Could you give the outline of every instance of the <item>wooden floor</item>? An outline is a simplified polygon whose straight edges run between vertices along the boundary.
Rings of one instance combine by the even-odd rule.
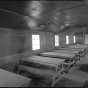
[[[88,55],[87,55],[83,57],[82,56],[80,62],[74,67],[70,70],[70,72],[65,75],[64,76],[61,80],[56,83],[55,87],[60,87],[61,86],[66,87],[64,86],[68,87],[70,86],[71,87],[75,87],[73,86],[78,87],[83,86],[86,80],[88,80],[88,66],[87,68],[88,64],[87,66],[88,63]],[[34,87],[46,87],[50,85],[47,84],[43,84],[45,83],[41,80],[38,80],[36,79],[32,81],[31,86]],[[86,67],[82,68],[79,68],[84,66],[87,65]],[[84,69],[85,68],[87,69]],[[86,71],[85,72],[85,70],[86,70]]]

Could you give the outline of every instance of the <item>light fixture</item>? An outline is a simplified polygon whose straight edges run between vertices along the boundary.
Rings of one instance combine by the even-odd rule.
[[[33,28],[37,27],[37,23],[35,19],[32,19],[30,18],[27,23],[30,28]]]
[[[32,1],[30,7],[30,15],[36,18],[39,18],[40,17],[41,9],[42,8],[41,5],[40,1]]]
[[[69,26],[70,24],[69,23],[65,23],[65,26]]]
[[[59,28],[63,29],[64,27],[64,25],[63,25]]]
[[[71,21],[69,20],[71,20],[71,16],[69,15],[64,16],[66,17],[66,21],[65,19],[64,24],[66,26],[69,26]]]

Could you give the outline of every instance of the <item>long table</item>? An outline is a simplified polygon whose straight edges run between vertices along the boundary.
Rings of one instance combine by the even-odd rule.
[[[76,55],[72,53],[59,52],[43,52],[45,53],[41,53],[38,55],[46,57],[50,57],[54,58],[54,57],[58,59],[58,58],[63,59],[65,59],[65,62],[69,62],[69,66],[70,65],[74,64],[73,65],[77,63],[80,59],[80,56],[78,55]],[[71,63],[72,64],[70,64],[70,63]]]
[[[0,69],[0,87],[28,87],[30,85],[31,79],[25,77],[11,72],[5,71],[7,70]]]
[[[51,57],[55,58],[53,57],[58,58],[67,59],[71,59],[75,58],[75,54],[70,53],[72,54],[66,53],[59,52],[61,53],[55,52],[44,52],[39,54],[40,56]]]
[[[79,51],[84,51],[84,48],[73,48],[67,47],[69,48],[59,48],[59,50],[68,50]]]
[[[25,71],[29,73],[30,74],[32,75],[30,76],[36,76],[42,78],[43,78],[43,80],[47,81],[50,85],[49,86],[53,87],[56,83],[58,81],[63,77],[63,76],[64,75],[59,72],[51,71],[53,70],[41,69],[33,67],[29,67],[24,65],[20,65],[19,70],[21,71]]]
[[[54,50],[52,51],[57,52],[61,53],[59,52],[64,53],[68,53],[71,54],[69,53],[76,54],[78,55],[79,53],[79,51],[67,50]]]
[[[74,45],[70,45],[67,47],[76,48],[88,48],[88,45],[84,45],[86,44],[82,45],[84,44],[78,44]]]
[[[37,55],[31,57],[28,57],[24,59],[24,58],[21,59],[21,63],[24,62],[23,64],[28,64],[26,62],[31,63],[29,65],[31,65],[32,66],[33,63],[33,68],[35,66],[35,67],[38,67],[41,66],[40,68],[43,67],[44,68],[44,66],[49,67],[48,69],[51,67],[51,68],[54,68],[55,69],[55,71],[58,71],[59,67],[61,67],[65,60],[65,59],[60,59],[60,58],[57,59],[58,58],[42,57],[42,56],[37,56]],[[37,64],[38,64],[38,65]],[[35,65],[36,65],[36,66]]]
[[[83,44],[85,45],[79,44],[75,45],[70,45],[67,47],[77,49],[83,49],[83,54],[85,55],[88,51],[88,45]]]
[[[51,81],[52,79],[51,86],[55,86],[53,85],[58,81],[56,80],[60,80],[62,73],[64,70],[63,66],[64,62],[64,59],[51,58],[47,57],[37,56],[34,56],[30,57],[21,59],[22,62],[28,62],[30,65],[30,62],[33,63],[37,64],[35,63],[40,64],[40,67],[36,67],[33,65],[34,66],[30,66],[32,65],[28,66],[23,63],[20,63],[19,70],[22,71],[22,70],[25,71],[29,72],[31,74],[46,78],[47,80]],[[56,70],[46,69],[42,68],[41,64],[42,65],[48,66],[51,67],[49,66],[56,68]],[[61,64],[61,68],[59,67]]]
[[[60,48],[57,50],[65,50],[74,51],[78,51],[80,55],[81,56],[85,55],[86,50],[83,48],[71,48],[67,47],[69,48]]]

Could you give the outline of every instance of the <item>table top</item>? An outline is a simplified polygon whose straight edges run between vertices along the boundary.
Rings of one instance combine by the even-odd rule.
[[[50,56],[61,57],[59,56],[66,57],[72,58],[76,55],[74,54],[65,53],[59,52],[61,53],[57,52],[45,52],[40,54],[47,56],[45,55],[49,56],[50,54]]]
[[[70,46],[68,47],[75,48],[87,48],[88,46]]]
[[[31,81],[31,79],[25,77],[11,72],[5,71],[7,70],[0,69],[0,87],[21,87],[25,84],[29,84]]]
[[[67,50],[78,51],[83,51],[85,49],[81,48],[60,48],[57,50]]]
[[[49,78],[47,77],[51,77],[55,76],[55,73],[56,75],[59,71],[58,72],[51,70],[47,69],[49,70],[45,69],[43,69],[31,67],[21,65],[20,64],[21,68],[26,69],[31,73],[35,75],[38,75],[43,76]]]
[[[74,54],[79,53],[79,51],[75,51],[69,50],[53,50],[56,52],[66,53],[70,53],[68,54],[73,53]]]
[[[65,61],[63,60],[65,59],[60,59],[47,57],[39,56],[36,55],[35,57],[35,55],[31,57],[27,57],[25,60],[24,58],[21,60],[26,61],[38,63],[44,64],[49,65],[47,64],[55,65],[59,64]]]

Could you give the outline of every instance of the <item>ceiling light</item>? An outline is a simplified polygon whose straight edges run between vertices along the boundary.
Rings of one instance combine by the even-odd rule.
[[[69,23],[65,23],[65,26],[69,26],[70,24]]]
[[[30,15],[36,18],[39,18],[41,11],[41,7],[42,9],[41,4],[39,1],[32,1],[31,5],[30,6]]]
[[[29,27],[32,28],[36,27],[37,26],[37,22],[33,19],[29,19],[28,24]]]
[[[59,28],[63,29],[64,27],[64,25],[63,25]]]

